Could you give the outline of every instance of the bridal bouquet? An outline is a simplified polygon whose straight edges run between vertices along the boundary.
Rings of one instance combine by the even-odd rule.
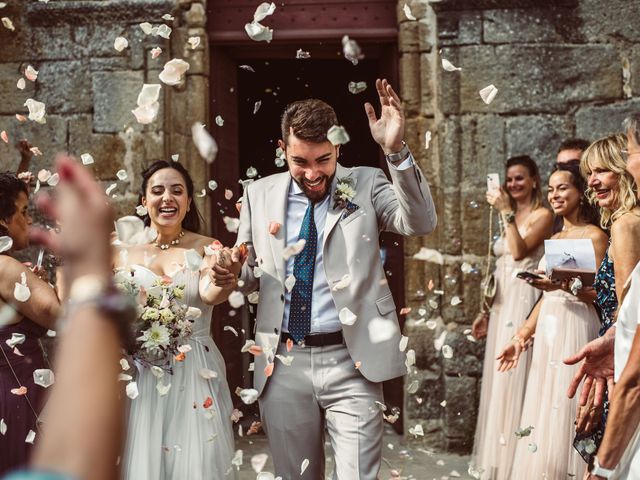
[[[185,353],[191,350],[190,346],[184,344],[192,332],[192,326],[195,319],[199,317],[201,313],[199,309],[187,306],[177,301],[184,298],[184,285],[174,285],[170,277],[159,277],[150,288],[146,289],[136,284],[130,271],[126,270],[117,271],[114,280],[117,287],[124,293],[137,299],[139,305],[137,318],[134,323],[134,330],[136,338],[136,346],[132,356],[148,367],[156,366],[164,369],[171,373],[171,357],[181,362],[185,357]]]

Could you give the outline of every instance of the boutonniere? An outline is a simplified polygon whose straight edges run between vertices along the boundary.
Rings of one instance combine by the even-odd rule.
[[[356,183],[354,179],[347,177],[338,179],[335,192],[333,196],[334,200],[333,209],[339,207],[343,209],[346,208],[356,194],[356,190],[355,189]]]

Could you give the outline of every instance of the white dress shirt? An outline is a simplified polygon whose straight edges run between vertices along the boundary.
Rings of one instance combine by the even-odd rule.
[[[324,270],[322,246],[324,245],[324,229],[328,210],[332,195],[328,195],[320,202],[316,203],[314,210],[314,219],[318,236],[316,257],[313,282],[310,333],[327,333],[339,331],[342,327],[338,314]],[[289,190],[287,205],[285,229],[286,245],[294,244],[298,239],[301,225],[308,206],[309,200],[296,182],[292,179]],[[288,332],[288,326],[291,298],[291,292],[285,290],[285,300],[282,332]],[[388,162],[389,167],[401,170],[407,169],[413,165],[413,158],[411,154],[398,167]],[[286,279],[293,275],[295,256],[291,256],[286,262]]]

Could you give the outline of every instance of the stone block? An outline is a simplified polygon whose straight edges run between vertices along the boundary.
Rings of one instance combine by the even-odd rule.
[[[465,253],[477,255],[486,255],[489,238],[489,225],[490,209],[485,197],[486,191],[486,175],[478,175],[484,182],[484,186],[477,188],[470,188],[461,190],[461,208],[462,242]],[[498,234],[496,225],[492,236]],[[494,221],[497,217],[494,211]]]
[[[420,70],[419,68],[421,95],[420,96],[420,115],[427,117],[433,117],[436,112],[435,99],[437,94],[435,80],[436,76],[434,70],[434,62],[431,60],[435,53],[420,53]]]
[[[445,114],[478,112],[505,113],[565,113],[573,104],[594,101],[609,101],[620,98],[622,94],[621,69],[619,62],[611,62],[617,57],[614,45],[503,45],[495,46],[458,46],[458,64],[463,72],[442,72],[457,76],[459,80],[459,89],[453,84],[442,82],[442,107]],[[490,84],[494,84],[499,90],[497,96],[489,106],[481,100],[478,91]]]
[[[483,12],[483,37],[484,43],[580,43],[581,33],[580,34],[581,21],[572,8],[552,7],[546,8],[490,10]]]
[[[398,43],[398,48],[401,53],[414,53],[419,51],[420,45],[420,33],[419,35],[420,25],[418,21],[406,21],[399,24]]]
[[[580,31],[584,41],[596,43],[605,42],[623,42],[636,43],[640,42],[640,31],[636,26],[635,20],[640,17],[640,3],[624,0],[612,0],[608,1],[605,8],[596,0],[580,0],[580,7],[575,11],[579,21]]]
[[[0,49],[0,62],[19,62],[26,61],[38,58],[38,54],[30,48],[31,44],[32,32],[29,26],[25,24],[19,10],[15,9],[11,9],[11,3],[2,10],[1,16],[10,18],[14,24],[15,30],[11,31],[0,25],[0,45],[3,45]]]
[[[538,165],[543,181],[543,190],[546,190],[546,181],[551,171],[555,167],[557,150],[563,140],[573,135],[572,126],[568,117],[556,115],[522,115],[507,119],[506,128],[507,158],[518,155],[529,155]],[[504,180],[504,174],[500,178]]]
[[[434,347],[434,341],[436,337],[440,332],[436,330],[432,330],[427,327],[424,322],[418,323],[418,313],[416,309],[416,312],[411,311],[410,318],[405,322],[404,331],[404,335],[409,336],[409,342],[408,349],[414,349],[416,353],[416,369],[423,371],[430,371],[430,378],[435,379],[440,377],[442,368],[440,358]]]
[[[462,45],[477,44],[482,42],[482,29],[483,25],[482,18],[482,12],[472,10],[468,11],[450,12],[446,15],[438,16],[437,25],[438,23],[438,42],[440,46]]]
[[[409,306],[414,306],[424,300],[424,296],[417,293],[426,291],[425,272],[425,261],[408,258],[405,262],[404,279],[405,299]]]
[[[47,105],[47,112],[63,114],[72,113],[90,113],[93,108],[90,71],[86,61],[55,61],[53,62],[43,62],[39,64],[39,75],[37,81],[37,91],[38,99]]]
[[[92,128],[92,117],[89,115],[79,115],[71,118],[69,122],[69,151],[73,154],[79,157],[82,153],[90,153],[96,162],[88,167],[93,171],[97,178],[104,180],[112,180],[116,179],[116,172],[125,167],[125,155],[127,150],[123,139],[114,134],[107,134],[94,132]]]
[[[622,122],[628,115],[640,112],[640,99],[636,98],[606,105],[589,105],[581,107],[576,113],[575,117],[576,127],[576,136],[583,138],[594,140],[612,134],[622,132]]]
[[[131,111],[136,108],[136,100],[144,82],[144,76],[142,71],[116,71],[114,72],[95,72],[92,76],[92,86],[94,106],[93,130],[98,133],[114,133],[124,130],[125,127],[130,126],[138,131],[143,128],[137,123]]]
[[[185,14],[185,18],[186,22],[189,27],[204,27],[206,24],[206,14],[204,6],[202,4],[194,2],[191,5],[188,12]]]
[[[0,130],[6,130],[9,137],[9,144],[0,141],[0,158],[8,159],[7,169],[14,170],[19,165],[19,154],[14,145],[21,139],[27,139],[32,145],[37,147],[43,152],[43,156],[34,156],[31,162],[30,170],[35,173],[42,168],[52,169],[54,156],[59,152],[67,149],[66,141],[68,132],[66,119],[60,116],[52,115],[47,116],[47,124],[40,124],[29,121],[25,123],[19,123],[14,116],[0,116]]]
[[[199,75],[187,75],[186,79],[186,88],[180,90],[176,87],[166,86],[169,93],[169,104],[172,111],[171,124],[166,127],[176,133],[190,137],[193,123],[198,122],[209,124],[207,101],[209,94],[209,83],[207,78]]]
[[[629,85],[631,89],[631,94],[636,97],[640,96],[640,45],[634,45],[630,50],[628,57],[630,64],[630,76]]]
[[[444,409],[443,428],[446,439],[457,439],[456,443],[449,443],[448,447],[452,449],[455,444],[460,448],[459,453],[469,453],[472,447],[477,418],[476,415],[477,406],[475,401],[469,400],[477,398],[478,393],[477,389],[478,383],[476,379],[471,377],[444,376],[444,389],[446,393],[446,406]]]
[[[446,376],[456,376],[461,375],[471,377],[479,377],[482,375],[484,354],[484,343],[469,341],[463,331],[469,327],[461,326],[447,333],[444,344],[450,346],[454,352],[451,358],[443,358],[443,362],[444,372]]]
[[[0,114],[5,114],[12,115],[16,113],[26,114],[29,110],[23,105],[28,98],[32,98],[42,101],[40,98],[37,98],[35,84],[27,80],[25,89],[21,91],[17,87],[17,82],[23,75],[24,70],[28,64],[12,63],[0,63]],[[38,68],[38,64],[33,64],[34,68]]]
[[[417,53],[405,53],[400,56],[399,66],[400,74],[400,80],[402,87],[401,94],[404,104],[404,108],[406,116],[416,115],[420,113],[421,105],[420,67],[420,55]]]

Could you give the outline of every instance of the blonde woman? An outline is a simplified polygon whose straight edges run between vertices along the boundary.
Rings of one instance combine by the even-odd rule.
[[[487,202],[500,213],[505,232],[493,247],[497,257],[495,276],[497,289],[493,305],[488,316],[480,316],[473,324],[472,332],[476,338],[487,337],[480,404],[471,467],[481,479],[507,479],[510,475],[516,444],[513,433],[519,425],[528,369],[528,354],[522,357],[525,367],[516,371],[511,375],[495,375],[495,360],[504,345],[515,335],[538,298],[537,290],[523,281],[513,279],[518,271],[534,271],[543,253],[542,242],[552,234],[553,214],[542,206],[541,182],[536,163],[528,156],[511,157],[506,164],[506,180],[502,189],[487,193]]]
[[[610,241],[604,258],[598,270],[594,286],[597,294],[595,302],[599,308],[601,320],[600,338],[588,344],[576,355],[566,360],[568,364],[577,364],[596,347],[614,341],[615,329],[609,329],[614,325],[621,293],[626,282],[635,266],[640,260],[640,244],[637,240],[640,233],[640,209],[637,205],[637,189],[632,176],[625,170],[626,163],[622,153],[626,147],[626,139],[624,135],[618,134],[599,139],[590,146],[584,153],[581,160],[581,171],[588,180],[588,194],[591,201],[599,207],[601,214],[601,226],[610,230]],[[608,412],[608,403],[606,399],[605,382],[603,378],[594,382],[584,365],[579,371],[570,387],[569,392],[572,397],[575,392],[585,372],[587,374],[580,401],[582,406],[578,413],[577,432],[582,435],[591,434],[583,440],[582,444],[593,441],[597,447],[601,442]]]

